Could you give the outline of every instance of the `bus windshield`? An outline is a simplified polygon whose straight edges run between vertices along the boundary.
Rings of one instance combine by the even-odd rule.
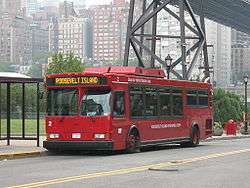
[[[87,94],[83,96],[81,103],[81,115],[84,116],[106,116],[110,114],[110,98],[111,94],[110,90],[106,90],[102,91],[99,90],[93,91],[90,90],[85,93]]]
[[[78,113],[77,101],[78,95],[78,90],[76,89],[49,89],[48,91],[47,108],[47,112],[49,116],[76,116]]]

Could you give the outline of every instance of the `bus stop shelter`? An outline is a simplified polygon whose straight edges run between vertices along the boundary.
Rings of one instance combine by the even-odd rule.
[[[43,81],[44,80],[39,78],[17,77],[1,77],[1,74],[0,77],[0,100],[1,98],[0,107],[0,140],[5,140],[7,141],[7,145],[10,145],[10,140],[36,140],[37,142],[37,147],[39,147],[39,140],[40,122],[39,124],[40,116],[40,86]],[[27,118],[26,113],[26,104],[30,101],[26,101],[26,87],[29,85],[34,85],[36,89],[36,91],[34,94],[36,98],[36,130],[36,134],[31,136],[26,134],[25,125],[25,119]],[[20,135],[16,135],[12,134],[11,129],[12,124],[11,111],[11,103],[13,99],[11,97],[11,86],[15,84],[19,85],[21,89],[20,93],[21,103],[21,110],[20,108],[21,114],[21,131]],[[3,113],[5,114],[4,118],[6,121],[6,131],[2,132],[2,121],[3,109],[2,98],[4,94],[6,96],[6,100],[4,105],[6,105],[5,107],[6,111]],[[3,84],[6,89],[4,91],[3,88]]]

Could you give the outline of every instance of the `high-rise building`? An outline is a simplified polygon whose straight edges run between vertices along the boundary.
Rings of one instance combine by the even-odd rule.
[[[7,62],[5,63],[24,65],[31,63],[32,56],[31,45],[31,34],[29,28],[29,22],[21,17],[15,16],[16,17],[7,16],[4,16],[0,17],[0,61]]]
[[[38,0],[27,0],[27,6],[26,10],[28,15],[31,15],[37,12],[41,7],[41,2],[40,4]]]
[[[40,26],[41,25],[35,24],[30,24],[30,29],[32,37],[32,54],[33,62],[35,61],[39,61],[37,60],[38,58],[40,62],[38,63],[46,63],[46,53],[47,55],[49,51],[48,50],[49,42],[48,33],[48,29],[45,29]]]
[[[71,2],[73,2],[75,6],[81,6],[85,5],[85,0],[43,0],[43,5],[46,6],[58,6],[60,2],[61,3],[62,3],[66,1]]]
[[[13,16],[17,15],[21,13],[21,0],[0,0],[0,14],[3,13],[7,13]]]
[[[181,52],[181,43],[180,38],[157,38],[156,45],[156,54],[164,60],[168,55],[169,54],[173,60],[174,61],[181,57],[182,53]],[[157,21],[157,33],[158,35],[175,36],[180,36],[180,24],[179,20],[178,20],[167,12],[166,11],[162,11],[158,14]],[[195,77],[195,78],[203,76],[201,71],[199,69],[200,65],[201,67],[201,63],[198,59],[193,69],[193,73],[192,78]],[[186,39],[186,46],[187,50],[193,46],[197,41],[197,40],[190,39]],[[185,22],[189,23],[190,25],[194,25],[193,21],[191,17],[188,13],[185,13]],[[194,52],[192,52],[188,55],[186,60],[187,66],[191,63]],[[182,74],[182,67],[181,63],[175,67],[175,71],[179,73],[180,74]],[[195,37],[195,34],[187,28],[186,28],[185,32],[186,36],[191,36]],[[171,6],[170,9],[177,14],[178,14],[179,10],[178,8]]]
[[[77,15],[74,9],[74,5],[73,2],[63,1],[65,2],[60,3],[59,6],[59,12],[60,18],[68,18],[72,16],[77,16]]]
[[[85,59],[92,58],[92,23],[90,19],[86,18],[71,17],[66,19],[61,19],[58,24],[58,51],[64,53],[64,54],[72,52],[75,55],[79,57],[83,60]]]
[[[250,55],[250,35],[237,31],[233,29],[231,37],[232,37],[232,59],[231,63],[232,71],[232,82],[235,84],[242,82],[243,78],[243,76],[245,73],[250,74],[250,61],[249,63]]]
[[[58,40],[59,32],[58,19],[54,17],[52,18],[51,19],[49,25],[49,52],[52,53],[58,53]]]
[[[125,1],[119,0],[121,1],[115,0],[117,1],[113,1],[113,4],[107,5],[99,5],[91,7],[90,9],[93,13],[93,21],[94,27],[93,32],[94,36],[93,52],[94,59],[102,61],[109,61],[120,60],[123,58],[125,45],[126,36],[127,28],[127,21],[129,6]]]
[[[214,71],[213,75],[213,81],[215,81],[217,87],[226,87],[230,85],[231,81],[231,28],[222,25],[211,21],[210,20],[206,20],[206,24],[207,44],[211,46],[212,46],[214,53],[210,58],[209,62],[211,62],[210,66],[212,66]]]
[[[46,7],[48,6],[41,8],[40,10],[33,14],[32,13],[33,22],[37,24],[42,28],[44,29],[48,29],[51,19],[52,18],[54,18],[58,17],[58,11],[57,13],[58,8],[56,7]]]
[[[232,29],[231,38],[232,36],[232,48],[249,48],[250,46],[250,35],[244,33],[239,31],[237,31],[234,29]]]
[[[237,82],[243,82],[243,77],[245,73],[250,73],[250,61],[249,63],[250,57],[250,48],[238,48],[234,47],[233,49],[232,47],[232,65],[231,63],[232,69],[232,80],[234,84],[237,84]]]

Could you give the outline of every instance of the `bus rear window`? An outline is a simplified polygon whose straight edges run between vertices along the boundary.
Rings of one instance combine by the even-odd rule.
[[[49,89],[48,92],[48,97],[47,102],[48,100],[47,107],[47,112],[49,116],[74,116],[78,114],[77,100],[78,96],[78,90],[76,89]]]

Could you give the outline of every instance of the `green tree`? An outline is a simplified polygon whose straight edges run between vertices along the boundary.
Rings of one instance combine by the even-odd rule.
[[[38,63],[34,63],[36,64],[31,65],[31,67],[28,73],[28,75],[34,78],[41,78],[43,76],[42,73],[42,65]]]
[[[1,62],[0,60],[0,72],[11,72],[11,69],[9,64],[4,62]]]
[[[230,119],[238,120],[238,121],[242,120],[242,113],[244,110],[244,105],[242,96],[237,95],[226,91],[222,89],[216,89],[214,93],[214,120],[222,123],[227,121]]]
[[[47,74],[65,73],[68,72],[82,72],[84,67],[83,66],[79,57],[76,57],[73,53],[65,54],[59,53],[52,56],[52,62],[48,64]]]
[[[25,87],[25,113],[27,118],[35,118],[34,114],[36,113],[37,107],[37,91],[36,84],[26,84]],[[10,94],[11,100],[10,108],[11,110],[11,117],[14,118],[21,118],[22,106],[22,84],[18,83],[19,84],[11,84],[11,92],[10,90],[11,96]],[[7,105],[6,101],[7,95],[7,85],[5,84],[1,84],[1,92],[0,101],[2,114],[3,116],[1,117],[5,118],[7,110]],[[44,98],[39,99],[40,101],[40,112],[43,113],[45,112],[46,100],[45,96]],[[40,88],[40,92],[43,92],[45,88],[41,85]]]

